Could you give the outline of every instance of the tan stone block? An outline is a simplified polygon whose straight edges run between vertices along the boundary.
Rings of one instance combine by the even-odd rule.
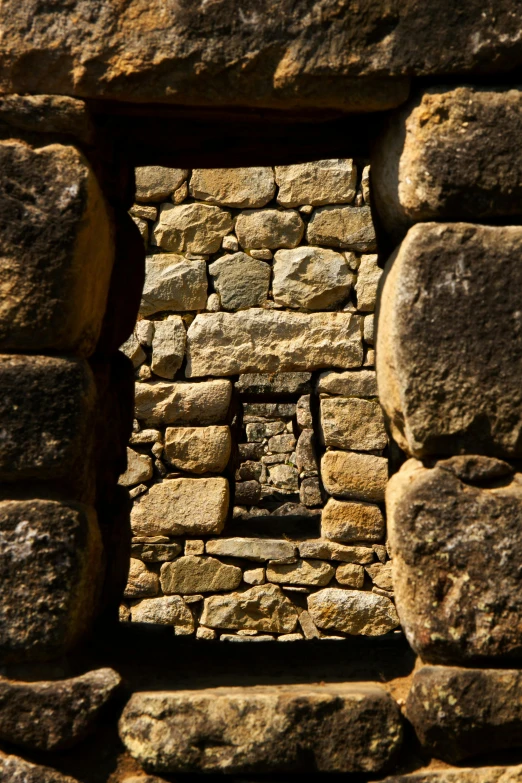
[[[384,517],[378,506],[368,503],[337,500],[331,497],[323,510],[321,522],[321,535],[328,539],[341,542],[360,541],[379,541],[384,537],[385,529]]]
[[[184,356],[186,343],[186,332],[181,316],[171,315],[162,321],[156,321],[154,325],[154,334],[152,342],[152,352],[151,369],[157,376],[172,379],[182,364]]]
[[[340,585],[357,589],[361,589],[364,584],[364,568],[360,565],[350,563],[346,563],[337,567],[336,572],[336,580]]]
[[[199,474],[209,472],[219,473],[223,471],[228,463],[230,457],[232,441],[229,426],[210,426],[208,427],[183,427],[167,428],[165,435],[165,455],[170,464],[182,470]]]
[[[161,568],[160,580],[162,589],[165,594],[196,594],[208,592],[228,591],[236,589],[242,581],[242,570],[236,566],[226,565],[214,558],[205,556],[183,556],[172,562],[164,563]]]
[[[158,166],[142,166],[135,169],[136,189],[136,197],[138,201],[147,202],[160,202],[166,199],[179,188],[188,175],[188,170]]]
[[[371,312],[375,310],[378,287],[383,271],[378,265],[378,255],[362,255],[357,274],[357,281],[355,285],[355,289],[357,296],[357,307],[358,311]]]
[[[189,608],[181,596],[177,595],[168,595],[149,599],[145,599],[131,607],[132,622],[145,623],[150,623],[158,625],[167,625],[174,626],[175,635],[190,635],[194,633],[195,627],[193,616]]]
[[[299,543],[299,553],[301,557],[323,559],[360,564],[371,564],[374,560],[374,552],[372,548],[363,546],[348,546],[327,540],[319,539],[310,539]]]
[[[194,169],[190,181],[190,194],[196,199],[213,204],[237,208],[252,207],[262,207],[272,199],[275,193],[274,171],[271,167],[237,167],[233,168],[218,168]]]
[[[185,478],[165,480],[161,483],[153,485],[148,492],[135,500],[131,516],[131,524],[134,535],[202,535],[219,534],[222,530],[228,512],[229,496],[229,487],[227,479],[220,478]]]
[[[203,625],[214,628],[233,629],[255,629],[263,632],[284,633],[289,633],[294,631],[297,625],[298,611],[277,585],[267,584],[253,587],[243,592],[238,592],[220,596],[212,596],[205,599],[203,611],[200,621]]]
[[[273,268],[273,291],[274,301],[278,304],[294,308],[304,308],[314,310],[327,310],[341,304],[348,296],[356,277],[351,273],[343,255],[334,251],[318,247],[303,246],[290,250],[278,250],[275,254]]]
[[[265,561],[272,560],[294,560],[296,552],[295,545],[285,540],[249,537],[215,538],[206,542],[206,553],[226,557],[236,557],[251,560]]]
[[[319,560],[305,560],[303,559],[291,564],[268,563],[266,571],[267,580],[272,583],[287,585],[324,586],[328,584],[333,577],[335,570],[332,566]]]
[[[313,314],[278,312],[260,309],[252,309],[236,313],[211,313],[197,315],[188,331],[186,376],[233,375],[248,372],[307,371],[332,366],[344,368],[359,366],[362,362],[361,325],[357,317],[347,313],[321,313]]]
[[[389,592],[393,592],[392,570],[392,566],[391,562],[385,563],[387,564],[377,563],[365,568],[371,578],[374,585],[381,589]]]
[[[190,260],[181,255],[160,253],[146,257],[146,273],[140,308],[140,314],[146,316],[162,311],[187,311],[204,309],[206,304],[208,283],[205,262],[201,260]]]
[[[232,385],[229,380],[221,379],[206,382],[196,383],[181,382],[171,383],[158,381],[149,383],[137,383],[135,392],[136,414],[137,418],[144,421],[148,425],[168,424],[185,425],[205,425],[217,423],[226,419],[230,403],[232,391]]]
[[[157,574],[150,570],[144,562],[135,558],[131,558],[127,584],[124,595],[128,598],[138,598],[150,596],[156,596],[159,592],[159,578]]]
[[[293,207],[303,205],[318,205],[351,203],[355,197],[357,173],[356,167],[352,159],[329,159],[297,164],[275,167],[276,181],[279,187],[277,198],[278,203],[286,207]]]
[[[377,636],[385,634],[399,626],[399,619],[394,606],[390,599],[373,593],[356,590],[348,590],[337,588],[325,588],[307,597],[308,609],[316,625],[321,629],[339,631],[353,635]]]
[[[376,373],[372,370],[364,370],[362,369],[339,372],[331,370],[320,374],[317,384],[317,392],[350,397],[378,397]]]
[[[245,210],[236,218],[235,229],[239,242],[244,249],[265,249],[294,248],[299,244],[304,234],[305,224],[297,211],[289,210],[265,209],[263,210]]]
[[[217,252],[220,248],[223,237],[229,233],[233,227],[233,221],[229,212],[223,210],[218,207],[205,204],[195,203],[176,205],[165,203],[160,206],[160,212],[158,222],[154,224],[153,235],[155,243],[163,249],[176,253],[182,253],[187,252],[201,254],[209,254]]]
[[[127,470],[119,478],[118,483],[123,486],[130,487],[137,485],[152,478],[153,472],[152,459],[148,456],[139,453],[130,448],[127,448]]]
[[[347,249],[359,252],[371,252],[376,250],[376,237],[370,207],[364,206],[359,208],[350,206],[326,206],[314,210],[307,229],[307,240],[310,245],[317,245]]]
[[[327,451],[324,455],[321,462],[321,474],[324,486],[328,492],[336,497],[378,502],[383,501],[388,477],[388,460],[382,457],[354,452],[334,451]]]
[[[351,450],[365,451],[382,450],[387,446],[387,439],[382,410],[378,402],[359,398],[332,397],[320,399],[320,418],[324,443],[328,447]]]
[[[242,252],[230,255],[226,254],[222,256],[208,267],[209,274],[212,279],[223,309],[235,311],[263,305],[267,301],[271,275],[271,269],[269,265]]]

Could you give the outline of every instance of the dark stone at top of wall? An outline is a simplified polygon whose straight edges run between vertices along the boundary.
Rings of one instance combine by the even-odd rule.
[[[22,131],[68,136],[73,137],[86,144],[93,144],[95,131],[89,111],[84,101],[61,95],[5,95],[0,97],[0,124]]]
[[[355,3],[350,0],[254,0],[246,5],[235,0],[204,2],[189,0],[166,4],[161,0],[131,0],[123,5],[96,0],[76,0],[58,7],[35,0],[7,0],[3,9],[2,59],[0,65],[0,92],[52,93],[130,101],[206,105],[268,106],[289,109],[299,107],[328,107],[359,111],[388,109],[406,100],[410,76],[510,70],[522,63],[522,42],[519,35],[521,10],[512,0],[466,0],[465,4],[447,0],[429,4],[415,0]]]
[[[372,160],[372,191],[375,204],[386,228],[394,238],[400,238],[414,222],[432,220],[460,220],[483,221],[493,218],[521,217],[522,213],[522,163],[519,152],[519,140],[522,133],[522,91],[518,89],[495,89],[463,86],[455,88],[438,87],[427,90],[391,116],[386,129],[375,145]]]

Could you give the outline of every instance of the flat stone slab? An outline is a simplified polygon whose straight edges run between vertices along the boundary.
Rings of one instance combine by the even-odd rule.
[[[389,536],[392,554],[396,602],[402,625],[411,646],[426,662],[463,664],[493,656],[497,658],[520,657],[522,650],[520,567],[522,556],[522,474],[499,476],[499,467],[509,471],[510,467],[499,460],[483,458],[479,471],[476,463],[482,458],[462,456],[441,461],[432,468],[425,468],[420,461],[410,460],[391,479],[386,498]],[[489,487],[485,464],[490,464]],[[475,477],[469,464],[475,464]]]
[[[0,780],[4,783],[80,783],[77,779],[62,774],[48,767],[33,764],[13,755],[2,755],[0,758]]]
[[[433,756],[450,763],[460,763],[463,759],[500,750],[519,748],[522,744],[522,672],[514,669],[468,669],[440,666],[424,666],[415,673],[406,704],[406,713],[423,747]]]
[[[388,764],[399,747],[402,739],[401,717],[398,707],[382,686],[371,683],[340,684],[327,685],[297,685],[218,688],[169,692],[153,692],[134,693],[120,719],[120,735],[128,751],[151,772],[160,773],[202,772],[219,773],[305,771],[338,772],[378,772]]]
[[[513,766],[448,769],[439,770],[387,777],[382,783],[522,783],[522,766]]]

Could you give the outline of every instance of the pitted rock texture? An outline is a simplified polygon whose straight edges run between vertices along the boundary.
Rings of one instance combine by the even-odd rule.
[[[247,168],[194,169],[190,179],[189,192],[195,199],[212,204],[235,208],[262,207],[272,199],[275,193],[274,173],[272,167],[245,167]]]
[[[522,456],[522,388],[513,369],[522,363],[522,329],[517,291],[522,285],[522,269],[519,260],[522,249],[522,227],[491,227],[460,223],[450,224],[425,223],[412,227],[395,255],[389,262],[380,305],[377,356],[380,397],[393,437],[410,456],[447,455],[463,453],[513,457]]]
[[[373,192],[379,213],[389,232],[398,238],[412,223],[430,220],[469,220],[475,222],[485,222],[498,217],[520,216],[522,209],[522,167],[516,151],[517,140],[522,130],[522,92],[518,89],[496,89],[467,86],[453,88],[433,87],[416,96],[406,106],[391,117],[388,126],[376,145],[372,161]]]
[[[0,757],[0,781],[3,783],[80,783],[80,781],[64,775],[50,768],[28,762],[16,756],[2,754]]]
[[[347,313],[323,313],[313,314],[276,312],[259,309],[253,309],[236,314],[214,313],[197,315],[188,331],[186,377],[212,375],[224,376],[247,372],[308,371],[334,365],[349,368],[362,364],[362,345],[359,318]]]
[[[307,239],[310,245],[323,245],[366,253],[376,250],[376,237],[369,206],[358,207],[346,206],[325,206],[314,210],[307,229]]]
[[[253,587],[245,591],[213,596],[205,599],[203,611],[200,619],[201,625],[219,629],[251,629],[265,632],[290,633],[294,631],[297,625],[298,611],[277,585],[267,584]]]
[[[158,253],[146,258],[146,274],[140,307],[140,314],[146,316],[165,310],[183,311],[198,310],[205,308],[207,298],[207,288],[206,263],[201,260],[189,260],[183,256],[172,253]]]
[[[426,469],[419,461],[409,460],[390,481],[386,499],[389,533],[394,565],[394,584],[398,610],[403,628],[412,647],[425,661],[435,663],[463,663],[490,656],[500,659],[522,654],[522,637],[519,620],[522,599],[519,588],[519,573],[522,508],[522,476],[518,474],[500,481],[493,479],[489,486],[476,486],[462,481],[442,464]],[[498,465],[493,459],[493,477]]]
[[[0,375],[2,390],[0,401],[0,426],[2,433],[0,448],[0,475],[3,481],[11,481],[33,479],[65,483],[73,494],[89,495],[89,469],[94,436],[96,391],[93,375],[87,362],[79,359],[43,356],[0,355]]]
[[[467,669],[439,666],[424,666],[415,673],[406,704],[406,715],[412,724],[423,747],[435,757],[451,763],[458,763],[467,758],[504,749],[519,748],[522,743],[522,712],[520,695],[522,691],[522,672],[510,669]]]
[[[101,712],[121,683],[121,678],[114,670],[107,668],[89,672],[71,679],[48,681],[23,682],[0,678],[0,737],[3,741],[35,750],[56,750],[71,747],[79,742],[95,728]]]
[[[275,173],[276,181],[279,187],[277,198],[278,203],[286,207],[294,207],[304,205],[311,205],[316,206],[328,204],[338,204],[349,203],[354,200],[356,191],[357,171],[352,159],[331,159],[291,165],[275,167]]]
[[[346,397],[322,398],[320,405],[320,413],[322,433],[326,447],[350,450],[365,451],[383,450],[387,444],[387,438],[384,425],[384,420],[381,407],[377,401]]]
[[[355,590],[347,590],[332,587],[324,589],[307,597],[308,609],[314,622],[319,628],[330,631],[339,631],[354,635],[377,636],[387,633],[399,626],[399,619],[393,603],[389,598],[370,592]]]
[[[192,771],[222,773],[305,771],[342,772],[378,772],[389,764],[402,740],[402,728],[399,710],[393,700],[379,684],[360,683],[356,684],[261,686],[250,688],[238,687],[134,694],[125,709],[120,722],[120,735],[129,752],[150,770],[160,773]]]
[[[355,278],[351,273],[343,255],[324,248],[303,246],[292,250],[280,250],[276,252],[273,267],[273,293],[275,302],[289,307],[316,310],[330,309],[346,300],[353,285]]]
[[[217,534],[221,532],[228,512],[229,494],[228,481],[223,477],[209,478],[184,478],[168,479],[151,487],[147,494],[142,495],[136,499],[131,515],[132,530],[135,535],[155,536],[160,535],[202,535]]]
[[[173,466],[188,472],[199,474],[210,472],[216,473],[222,472],[226,467],[230,457],[232,444],[229,426],[209,426],[207,427],[170,427],[166,429],[165,438],[165,458]]]
[[[199,203],[193,203],[177,205],[161,203],[158,222],[154,224],[153,233],[155,244],[168,251],[179,253],[188,252],[206,254],[215,252],[219,249],[222,239],[231,230],[233,223],[230,213],[217,207]]]
[[[159,381],[148,384],[142,383],[136,384],[136,416],[148,425],[167,424],[174,424],[205,425],[219,423],[225,419],[229,408],[232,391],[232,383],[224,378],[200,383],[168,383]]]
[[[103,574],[100,565],[102,554],[101,538],[94,510],[86,506],[34,499],[35,500],[0,501],[0,658],[1,662],[44,660],[64,654],[89,630],[98,602],[100,584]]]
[[[291,210],[263,209],[265,210],[245,210],[236,218],[235,229],[239,243],[244,249],[264,249],[293,248],[299,244],[304,234],[305,224],[297,211]]]
[[[34,149],[24,143],[12,140],[0,142],[0,351],[57,351],[86,357],[93,353],[101,331],[114,259],[114,239],[109,212],[94,172],[82,154],[72,146],[54,144]]]

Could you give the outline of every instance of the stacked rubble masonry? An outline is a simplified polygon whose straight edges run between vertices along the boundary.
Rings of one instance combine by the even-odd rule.
[[[373,320],[380,271],[369,199],[369,167],[349,159],[331,159],[286,166],[183,170],[152,166],[136,169],[136,202],[130,210],[147,246],[146,279],[135,333],[121,348],[134,363],[136,378],[136,417],[128,451],[128,470],[119,480],[133,499],[131,568],[121,613],[123,620],[173,625],[176,634],[231,641],[295,640],[385,634],[398,627],[385,540],[384,492],[388,476],[387,437],[378,398],[374,364]]]

